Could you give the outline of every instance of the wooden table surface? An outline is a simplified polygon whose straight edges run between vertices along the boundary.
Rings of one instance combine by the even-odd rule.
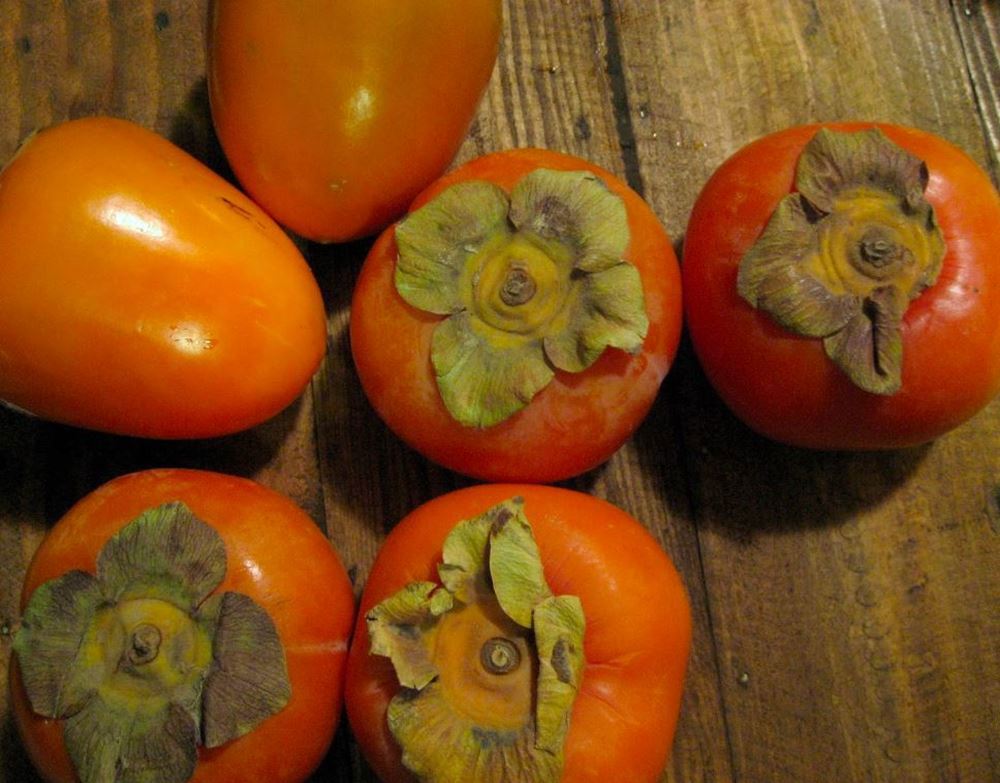
[[[823,782],[827,781],[1000,782],[1000,399],[962,427],[926,447],[887,453],[815,453],[770,443],[746,429],[719,403],[685,344],[648,420],[611,461],[568,485],[610,500],[645,522],[672,556],[686,581],[694,611],[694,641],[678,732],[664,781]],[[711,171],[745,142],[789,124],[846,117],[916,125],[953,141],[997,177],[1000,130],[1000,3],[980,0],[508,0],[499,62],[458,160],[513,146],[544,146],[583,156],[621,175],[649,201],[680,248],[691,204]],[[23,569],[47,528],[79,497],[116,475],[152,466],[194,466],[248,476],[292,496],[328,533],[360,589],[385,531],[418,503],[469,482],[413,454],[382,426],[362,396],[345,340],[351,289],[369,241],[340,246],[302,245],[325,294],[330,319],[327,359],[299,402],[270,422],[238,435],[211,441],[150,442],[77,430],[0,411],[0,678],[5,679]],[[67,118],[98,113],[124,116],[158,130],[221,172],[226,167],[209,119],[204,72],[205,0],[0,0],[0,163],[31,130]],[[0,696],[0,783],[35,781],[16,739],[5,696]],[[342,729],[317,780],[371,781],[347,731]]]

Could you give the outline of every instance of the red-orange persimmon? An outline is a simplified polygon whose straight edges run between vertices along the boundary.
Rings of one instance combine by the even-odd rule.
[[[703,189],[693,209],[685,238],[683,269],[686,320],[694,346],[710,382],[735,414],[758,432],[789,444],[828,449],[870,449],[904,447],[932,440],[970,418],[1000,392],[1000,265],[996,260],[997,238],[1000,234],[1000,199],[986,174],[964,153],[936,135],[905,127],[858,122],[793,127],[764,137],[741,149],[721,165]],[[899,326],[902,363],[900,388],[892,394],[876,394],[858,387],[825,354],[823,340],[792,334],[763,311],[754,309],[736,291],[739,262],[760,236],[779,202],[795,189],[795,169],[804,149],[822,128],[840,132],[879,129],[888,140],[924,163],[925,175],[914,169],[945,244],[937,280],[913,296]]]
[[[439,497],[414,510],[393,529],[378,554],[366,584],[349,657],[345,700],[351,727],[371,765],[384,783],[412,783],[414,777],[402,766],[401,751],[387,724],[387,708],[401,688],[390,658],[371,654],[371,640],[366,620],[375,606],[414,581],[438,583],[443,543],[458,523],[494,511],[513,499],[531,527],[548,587],[555,596],[578,596],[585,620],[581,679],[571,710],[561,780],[565,783],[600,782],[618,780],[646,783],[659,779],[671,746],[677,719],[691,633],[689,603],[677,571],[653,537],[631,516],[602,500],[578,492],[542,485],[478,485]],[[480,699],[492,700],[489,690],[478,692],[483,674],[474,672],[480,659],[478,647],[466,647],[467,657],[452,655],[475,622],[440,628],[433,654],[443,680],[468,677],[470,686],[447,700],[464,702],[468,712],[458,716],[459,721],[474,715]],[[517,720],[515,699],[506,699],[485,716],[488,721]],[[439,749],[442,754],[457,753],[460,749],[451,745]],[[489,755],[492,746],[484,742],[481,753]],[[495,524],[512,524],[497,516]]]
[[[220,536],[225,548],[225,576],[211,596],[232,590],[250,598],[270,616],[283,648],[291,690],[287,704],[249,733],[213,749],[199,748],[192,781],[227,783],[263,780],[279,783],[302,783],[323,758],[336,728],[341,713],[343,680],[354,607],[351,585],[336,552],[310,518],[286,497],[246,479],[195,470],[152,470],[120,477],[94,491],[74,505],[44,538],[29,567],[22,595],[22,611],[41,585],[76,569],[94,575],[99,550],[127,523],[160,504],[181,502]],[[78,779],[64,742],[64,721],[41,717],[30,708],[17,665],[13,667],[12,681],[14,717],[30,757],[47,782],[70,783]],[[128,598],[137,598],[130,588]]]
[[[682,328],[680,274],[670,239],[650,207],[620,179],[582,159],[549,150],[521,149],[488,154],[464,165],[443,177],[416,199],[406,220],[385,230],[365,260],[353,298],[350,333],[353,357],[364,391],[377,413],[398,436],[428,458],[458,472],[488,480],[548,482],[579,474],[607,460],[632,434],[647,413],[674,358]],[[409,304],[396,287],[399,227],[447,194],[468,187],[486,188],[486,200],[508,198],[524,182],[545,172],[558,172],[592,187],[588,198],[611,194],[621,211],[624,265],[636,269],[649,326],[643,340],[630,351],[609,347],[581,371],[566,372],[556,363],[552,380],[533,396],[518,394],[525,406],[500,422],[482,426],[460,422],[444,403],[431,357],[435,332],[447,319]],[[460,262],[480,266],[473,272],[467,267],[459,274],[457,299],[472,303],[453,307],[451,312],[462,318],[492,296],[482,320],[501,324],[538,282],[536,298],[556,311],[530,317],[511,330],[511,344],[525,332],[563,323],[570,306],[563,292],[548,290],[548,264],[532,255],[545,240],[526,240],[505,256],[488,245]],[[570,217],[545,215],[538,219],[544,232],[560,221],[572,230],[595,211],[590,203]],[[520,358],[499,368],[481,386],[488,398],[491,383],[525,372]],[[609,230],[603,223],[573,242],[603,243]],[[479,214],[464,195],[454,198],[453,208]],[[540,271],[527,285],[519,266],[537,264]],[[475,291],[481,279],[496,287],[484,294]],[[476,362],[478,349],[467,351],[461,359]],[[558,198],[574,198],[572,182]],[[495,262],[507,265],[498,272],[489,266]],[[562,279],[577,280],[577,270]],[[592,309],[601,318],[607,308]],[[536,198],[545,209],[546,197]]]

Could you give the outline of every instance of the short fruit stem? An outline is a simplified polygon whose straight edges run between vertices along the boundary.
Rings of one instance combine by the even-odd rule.
[[[500,293],[501,300],[508,306],[517,306],[525,304],[531,300],[537,291],[537,283],[522,264],[513,264],[509,270]]]
[[[859,272],[874,280],[886,279],[900,271],[898,267],[910,251],[904,246],[897,242],[890,232],[879,226],[874,226],[867,229],[858,242],[855,253],[850,256],[849,261]]]
[[[143,623],[138,625],[132,630],[126,652],[127,660],[133,665],[139,666],[151,663],[157,658],[162,640],[162,633],[157,627],[149,623]]]
[[[500,675],[512,673],[519,667],[521,660],[521,654],[516,644],[512,641],[503,637],[495,637],[486,641],[482,646],[480,653],[480,661],[484,669],[491,674]]]

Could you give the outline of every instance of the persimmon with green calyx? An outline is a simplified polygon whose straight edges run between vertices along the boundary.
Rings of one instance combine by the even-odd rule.
[[[824,449],[877,449],[915,445],[938,437],[973,416],[1000,391],[1000,268],[993,262],[995,238],[1000,231],[1000,198],[985,173],[966,155],[939,137],[915,129],[867,123],[833,123],[792,128],[765,137],[735,153],[709,180],[694,206],[685,239],[684,280],[686,317],[694,348],[712,385],[736,415],[760,433],[791,444]]]
[[[649,410],[676,352],[681,326],[680,276],[670,240],[650,207],[618,178],[583,160],[552,151],[524,149],[489,154],[443,177],[415,201],[408,215],[379,238],[366,259],[352,300],[351,349],[362,385],[375,410],[395,433],[425,456],[456,471],[488,480],[556,481],[584,472],[609,458],[634,431]]]
[[[374,770],[385,783],[465,783],[628,780],[640,783],[657,780],[666,762],[677,718],[690,640],[690,609],[678,574],[656,542],[635,519],[607,503],[579,492],[539,485],[480,485],[439,497],[415,510],[394,528],[377,555],[363,595],[348,664],[346,703],[352,730]]]
[[[301,254],[279,226],[239,190],[164,138],[132,122],[106,117],[90,117],[57,124],[28,138],[0,175],[0,400],[38,416],[70,425],[140,437],[203,438],[228,434],[260,424],[291,404],[303,391],[321,361],[326,347],[326,318],[321,292]]]
[[[73,507],[45,537],[29,568],[22,597],[23,615],[15,637],[11,681],[15,719],[29,755],[45,779],[59,783],[107,781],[210,781],[221,783],[251,780],[302,783],[323,757],[338,723],[348,636],[353,618],[352,588],[340,561],[314,523],[289,500],[248,480],[199,471],[163,470],[127,475],[100,488]]]

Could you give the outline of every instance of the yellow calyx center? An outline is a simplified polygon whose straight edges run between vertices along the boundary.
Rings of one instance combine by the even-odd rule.
[[[520,730],[531,717],[533,684],[537,673],[531,663],[535,658],[526,636],[527,632],[504,614],[494,598],[485,599],[444,615],[434,633],[432,659],[438,670],[443,696],[453,710],[481,727],[502,731]]]
[[[836,295],[851,294],[861,297],[869,296],[876,288],[890,283],[906,293],[915,288],[926,269],[932,250],[928,233],[920,223],[905,213],[898,198],[884,191],[858,188],[840,194],[830,215],[822,221],[817,250],[808,263],[808,269]]]
[[[87,666],[102,663],[108,674],[100,688],[104,695],[136,702],[147,699],[168,698],[171,692],[191,682],[192,676],[207,669],[212,659],[212,646],[208,635],[189,615],[173,604],[163,600],[141,598],[128,600],[99,612],[85,637],[81,650],[82,660]]]
[[[538,337],[544,335],[548,326],[565,306],[570,286],[571,261],[568,251],[551,243],[544,248],[530,237],[514,235],[497,244],[489,244],[480,252],[469,259],[466,274],[465,296],[468,309],[486,324],[499,331],[519,336]]]

